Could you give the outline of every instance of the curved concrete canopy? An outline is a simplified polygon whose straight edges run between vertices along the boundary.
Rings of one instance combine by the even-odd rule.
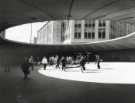
[[[24,48],[26,47],[31,48],[35,48],[39,51],[44,51],[46,53],[51,53],[49,52],[53,53],[64,52],[62,53],[67,52],[67,53],[76,52],[90,52],[105,51],[116,50],[133,49],[135,48],[135,33],[132,33],[126,36],[120,37],[116,39],[101,41],[91,43],[79,44],[61,44],[51,45],[47,44],[47,45],[42,44],[44,45],[39,44],[41,45],[29,44],[25,43],[17,42],[7,40],[3,40],[3,38],[0,43],[6,45],[10,46],[8,45],[14,46],[18,48]]]
[[[0,30],[13,26],[26,23],[40,21],[52,20],[65,19],[67,16],[68,18],[69,19],[109,19],[122,21],[127,22],[134,23],[135,18],[135,1],[133,0],[1,0],[0,3]]]

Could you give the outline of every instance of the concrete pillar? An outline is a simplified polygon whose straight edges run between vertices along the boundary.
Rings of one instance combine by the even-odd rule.
[[[106,37],[105,39],[109,39],[110,31],[110,21],[108,20],[104,22],[106,23],[106,25],[105,29]]]
[[[82,28],[81,33],[81,37],[82,41],[84,38],[85,26],[85,20],[82,20],[81,23],[81,28],[82,26],[81,30]]]
[[[70,20],[70,42],[74,41],[75,28],[75,21],[74,20]]]
[[[97,20],[95,20],[95,40],[98,40],[98,33],[99,21]]]

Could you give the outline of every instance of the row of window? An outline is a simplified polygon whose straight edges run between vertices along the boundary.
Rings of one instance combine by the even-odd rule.
[[[86,39],[95,39],[95,33],[93,32],[85,32],[84,37]]]
[[[99,29],[98,34],[99,39],[105,39],[105,29]]]
[[[101,27],[105,27],[106,25],[107,24],[103,21],[99,21],[99,26]]]
[[[85,32],[84,34],[84,38],[87,39],[95,39],[95,32]],[[105,39],[106,38],[105,31],[99,31],[98,34],[98,38],[101,39]],[[79,32],[75,32],[74,37],[76,39],[81,39],[81,33]]]
[[[81,33],[79,32],[75,32],[74,37],[76,39],[81,39]]]
[[[81,24],[75,24],[75,28],[81,28]]]
[[[95,26],[94,22],[93,24],[85,24],[85,27],[95,27]]]
[[[95,27],[95,23],[90,24],[92,23],[88,24],[85,24],[85,27],[90,27],[88,28]],[[104,22],[99,22],[99,27],[105,27],[106,25],[106,23]],[[75,28],[81,28],[81,24],[75,24]]]
[[[99,32],[98,34],[98,38],[101,39],[105,39],[105,32]]]

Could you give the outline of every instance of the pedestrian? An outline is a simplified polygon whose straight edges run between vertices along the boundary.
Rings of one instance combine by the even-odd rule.
[[[46,69],[46,67],[48,62],[46,57],[45,56],[42,58],[42,62],[44,69],[45,71]]]
[[[24,73],[24,80],[28,78],[28,76],[30,73],[29,66],[30,68],[30,63],[28,62],[28,58],[25,58],[23,63],[21,65],[22,72]]]
[[[102,60],[99,55],[96,55],[96,59],[97,67],[98,69],[102,68],[100,66],[100,63]]]
[[[56,69],[59,68],[60,70],[59,64],[60,66],[60,59],[58,55],[56,57]]]
[[[62,66],[62,70],[64,70],[65,72],[66,64],[66,59],[67,58],[63,57],[61,59]]]
[[[86,62],[86,57],[85,56],[81,56],[80,61],[81,70],[82,72],[86,70],[85,66]]]
[[[34,69],[34,57],[32,56],[30,56],[29,61],[28,59],[32,72]]]

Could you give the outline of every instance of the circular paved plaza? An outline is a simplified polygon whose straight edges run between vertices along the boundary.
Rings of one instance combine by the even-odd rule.
[[[40,69],[39,72],[40,73],[47,76],[61,79],[70,80],[80,81],[89,82],[106,83],[110,83],[131,84],[135,84],[135,63],[123,62],[115,63],[117,62],[105,62],[101,63],[101,69],[97,69],[96,65],[97,64],[93,63],[86,64],[86,72],[85,70],[82,74],[80,67],[68,68],[67,67],[66,71],[62,71],[59,69],[55,69],[55,67],[51,66],[52,67],[48,66],[47,69],[48,70],[43,70],[43,68]]]

